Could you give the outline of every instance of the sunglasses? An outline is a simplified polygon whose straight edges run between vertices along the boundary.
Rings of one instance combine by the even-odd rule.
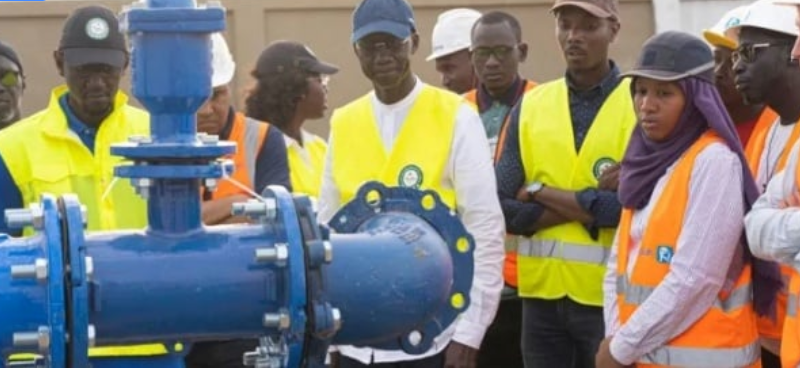
[[[6,71],[4,72],[0,72],[0,85],[5,87],[10,88],[18,86],[21,80],[21,77],[19,73],[14,71]]]

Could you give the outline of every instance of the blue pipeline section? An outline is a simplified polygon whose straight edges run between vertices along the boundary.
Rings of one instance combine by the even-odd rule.
[[[437,310],[446,305],[450,291],[450,280],[453,275],[453,266],[446,244],[436,232],[414,215],[397,213],[376,216],[365,229],[371,233],[331,236],[331,241],[335,248],[336,258],[326,271],[326,280],[332,305],[342,310],[343,329],[334,336],[334,343],[359,345],[374,344],[387,341],[431,319]],[[413,242],[407,242],[397,229],[411,225],[418,227],[422,235]],[[371,293],[363,296],[353,295],[355,291]],[[358,326],[347,326],[356,322]]]
[[[194,0],[148,0],[126,9],[120,24],[131,36],[133,93],[151,113],[151,135],[112,146],[112,154],[129,158],[133,164],[116,167],[115,175],[129,179],[147,203],[149,223],[147,229],[86,233],[82,205],[74,195],[44,195],[33,210],[15,210],[7,214],[14,225],[35,227],[36,236],[15,239],[0,234],[0,352],[4,356],[30,352],[41,355],[40,365],[51,367],[180,367],[182,352],[162,356],[89,358],[88,349],[95,346],[162,343],[169,346],[207,340],[259,338],[262,345],[242,358],[252,364],[288,367],[321,366],[330,345],[360,345],[419,354],[430,348],[433,340],[469,306],[469,289],[472,283],[474,239],[435,193],[368,183],[334,217],[329,229],[317,224],[314,209],[307,197],[293,197],[281,187],[270,187],[258,200],[233,206],[238,214],[249,217],[253,224],[206,227],[201,222],[200,185],[213,188],[219,178],[234,171],[231,164],[218,158],[235,151],[235,144],[196,134],[195,112],[211,93],[210,33],[224,29],[224,8],[197,6]]]

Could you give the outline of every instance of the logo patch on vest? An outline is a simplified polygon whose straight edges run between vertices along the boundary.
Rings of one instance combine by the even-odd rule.
[[[593,167],[593,174],[598,181],[600,177],[606,169],[616,164],[617,163],[613,159],[606,157],[598,159],[595,163]]]
[[[658,263],[665,264],[670,264],[673,256],[673,251],[672,247],[668,246],[658,246],[656,254],[656,259]]]
[[[417,189],[419,188],[423,181],[423,175],[422,171],[418,166],[414,165],[408,165],[403,167],[398,177],[398,183],[400,186]]]

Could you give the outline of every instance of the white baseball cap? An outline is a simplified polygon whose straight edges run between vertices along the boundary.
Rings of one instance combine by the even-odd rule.
[[[800,5],[800,0],[774,0],[774,3],[777,5]]]
[[[721,19],[711,28],[703,31],[703,36],[706,41],[713,46],[718,47],[722,47],[730,49],[736,49],[738,46],[738,37],[736,32],[732,28],[740,24],[747,11],[747,6],[740,6],[725,13]]]
[[[220,32],[216,32],[211,35],[212,49],[212,87],[215,88],[225,85],[231,82],[235,73],[235,68],[236,66],[225,39]]]
[[[795,21],[795,13],[788,10],[784,7],[776,4],[776,0],[758,0],[747,7],[747,9],[739,24],[730,28],[738,31],[741,27],[750,27],[759,28],[788,35],[797,37],[799,33]]]
[[[469,48],[471,44],[471,30],[476,21],[480,18],[482,14],[474,9],[464,8],[456,8],[444,12],[440,14],[434,27],[432,34],[432,51],[425,61],[431,61],[450,54]]]

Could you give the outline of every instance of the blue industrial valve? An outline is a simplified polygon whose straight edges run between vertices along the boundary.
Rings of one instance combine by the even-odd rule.
[[[0,348],[5,366],[84,367],[128,367],[145,364],[150,367],[180,366],[192,342],[233,339],[258,339],[259,346],[242,357],[247,365],[263,367],[321,367],[330,345],[355,345],[420,354],[469,306],[469,293],[472,282],[474,239],[435,192],[390,187],[374,182],[363,185],[356,197],[335,215],[329,226],[318,225],[313,203],[306,196],[292,195],[280,187],[270,187],[248,202],[234,205],[232,213],[250,217],[251,224],[208,227],[202,224],[200,186],[212,188],[234,170],[231,162],[223,157],[235,151],[235,144],[196,132],[195,112],[211,94],[210,34],[225,29],[225,10],[218,5],[198,6],[194,0],[146,0],[126,7],[120,24],[131,37],[133,94],[151,114],[151,134],[112,146],[112,153],[130,159],[130,163],[115,169],[116,176],[127,179],[147,201],[148,227],[142,230],[85,232],[87,211],[75,195],[42,195],[39,203],[22,210],[7,210],[5,216],[9,227],[31,227],[36,233],[20,239],[0,234]],[[122,355],[90,356],[90,348],[137,344],[163,344],[169,352],[142,358]]]

